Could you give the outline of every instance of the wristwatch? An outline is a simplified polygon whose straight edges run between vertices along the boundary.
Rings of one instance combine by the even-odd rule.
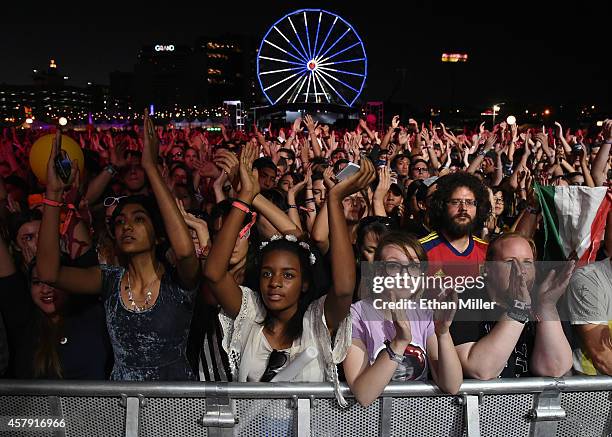
[[[115,177],[117,174],[118,173],[116,168],[111,164],[108,164],[108,165],[104,167],[104,170],[108,172],[113,177]]]
[[[510,318],[523,324],[529,321],[531,313],[531,305],[521,301],[515,299],[515,300],[509,302],[508,309],[506,313]]]
[[[394,352],[391,347],[391,343],[389,340],[385,340],[384,342],[386,349],[387,353],[388,353],[391,360],[401,364],[403,363],[404,357],[403,355],[399,355]]]

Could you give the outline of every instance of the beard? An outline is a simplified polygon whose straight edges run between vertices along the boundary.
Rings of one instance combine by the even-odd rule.
[[[465,213],[459,213],[451,217],[448,213],[444,215],[443,228],[451,237],[455,238],[459,238],[471,234],[474,228],[474,220],[469,214]],[[458,218],[463,217],[469,219],[464,222],[458,222]]]

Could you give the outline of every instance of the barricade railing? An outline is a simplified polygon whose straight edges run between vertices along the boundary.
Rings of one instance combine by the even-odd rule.
[[[374,403],[367,408],[358,405],[345,384],[341,390],[349,402],[349,408],[343,409],[336,402],[332,385],[324,383],[215,383],[167,382],[161,383],[0,380],[0,436],[124,436],[128,437],[147,436],[313,436],[319,437],[362,436],[547,436],[612,436],[612,377],[569,377],[565,378],[527,378],[486,381],[466,380],[456,396],[442,394],[434,385],[426,383],[390,383]],[[56,419],[55,425],[41,427],[41,419]]]

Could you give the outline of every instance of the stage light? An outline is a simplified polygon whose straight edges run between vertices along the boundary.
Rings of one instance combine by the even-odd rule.
[[[33,123],[33,119],[29,117],[27,119],[26,117],[26,122],[27,124],[31,124]]]
[[[507,117],[506,121],[508,125],[512,125],[516,124],[516,118],[513,116],[511,115]]]
[[[498,105],[494,105],[493,108],[494,111],[500,111],[501,107]]]
[[[59,125],[63,126],[66,126],[68,122],[68,121],[65,117],[61,117],[58,119]]]
[[[545,115],[549,115],[550,114],[550,110],[549,109],[545,109],[544,113]]]

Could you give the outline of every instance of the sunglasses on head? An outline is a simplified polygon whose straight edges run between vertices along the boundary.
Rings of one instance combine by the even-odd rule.
[[[270,382],[278,373],[283,366],[287,363],[288,359],[288,352],[279,351],[274,349],[270,354],[267,366],[259,382]]]
[[[127,197],[128,196],[120,196],[118,197],[110,196],[105,198],[103,203],[104,207],[109,207],[119,203],[120,200]]]

